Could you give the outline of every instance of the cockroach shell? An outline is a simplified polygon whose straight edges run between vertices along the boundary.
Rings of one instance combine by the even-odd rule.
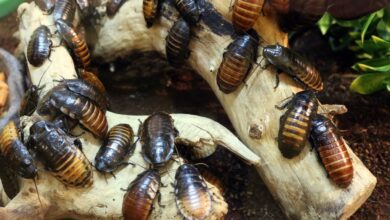
[[[96,87],[101,94],[105,94],[107,93],[105,87],[101,81],[97,76],[97,75],[92,72],[88,71],[84,69],[81,69],[79,73],[80,77],[87,82],[92,85]]]
[[[55,4],[55,0],[34,0],[35,4],[44,12],[48,14],[51,14],[53,11]]]
[[[210,171],[209,172],[208,168],[203,168],[203,167],[199,169],[199,170],[203,178],[210,184],[217,188],[220,192],[222,195],[225,191],[225,187],[226,188],[221,179],[219,178]]]
[[[65,21],[70,24],[74,22],[73,21],[75,16],[76,9],[76,5],[75,0],[56,0],[56,2],[53,13],[53,17],[54,21],[56,21],[60,19]]]
[[[153,202],[158,193],[160,186],[161,181],[160,176],[157,170],[147,170],[137,176],[135,180],[131,182],[123,199],[122,212],[125,220],[146,220],[151,212]]]
[[[143,13],[145,21],[147,25],[147,27],[151,27],[153,23],[156,18],[158,12],[159,4],[159,0],[143,0]]]
[[[189,24],[194,25],[200,20],[200,12],[197,0],[175,0],[176,4],[176,8],[177,8],[181,15]]]
[[[0,155],[0,168],[1,166],[0,173],[0,177],[1,181],[4,191],[8,197],[8,198],[12,199],[17,195],[20,190],[20,183],[18,178],[15,172],[7,165],[7,161],[2,157]]]
[[[123,5],[126,0],[108,0],[106,6],[106,12],[109,17],[113,17],[118,11],[122,5]]]
[[[48,27],[44,25],[42,25],[36,29],[31,36],[31,37],[28,44],[27,51],[27,59],[30,64],[36,67],[37,67],[41,66],[50,55],[52,44],[50,31]]]
[[[204,219],[210,215],[212,202],[211,196],[208,190],[207,185],[203,178],[200,174],[198,170],[193,165],[187,164],[183,164],[177,169],[175,177],[175,194],[176,204],[178,209],[183,216],[187,219]]]
[[[264,0],[236,0],[234,5],[233,7],[233,11],[232,22],[235,28],[236,28],[243,31],[247,31],[253,27],[259,16],[261,12],[261,10],[263,6]]]
[[[188,46],[190,42],[191,34],[190,26],[189,25],[185,20],[181,19],[177,21],[176,21],[170,30],[167,37],[166,42],[166,53],[168,61],[171,65],[177,67],[183,64],[185,60],[189,57],[190,53]]]

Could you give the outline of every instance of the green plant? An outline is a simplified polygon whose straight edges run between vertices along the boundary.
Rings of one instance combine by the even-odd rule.
[[[352,68],[363,74],[353,81],[350,87],[352,90],[361,94],[370,94],[380,90],[387,89],[390,93],[390,6],[362,18],[348,21],[339,20],[332,18],[329,14],[325,14],[317,24],[323,34],[327,36],[333,50],[337,51],[339,50],[348,49],[354,52],[356,61]]]

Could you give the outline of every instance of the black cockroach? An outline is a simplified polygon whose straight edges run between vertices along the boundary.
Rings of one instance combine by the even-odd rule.
[[[134,133],[130,125],[126,124],[118,124],[111,128],[107,135],[107,139],[103,145],[98,152],[95,158],[95,163],[94,165],[97,170],[101,172],[111,173],[121,165],[126,164],[125,160],[129,155],[133,153],[135,148],[134,139]]]
[[[175,138],[177,135],[177,131],[174,126],[173,118],[168,114],[164,112],[158,112],[149,116],[143,123],[141,129],[141,135],[142,153],[145,160],[149,163],[155,166],[162,166],[168,161],[169,161],[174,151],[175,143]]]
[[[190,56],[190,52],[188,48],[189,42],[190,44],[191,32],[190,27],[188,23],[184,20],[182,19],[178,19],[180,20],[176,21],[170,30],[166,39],[166,53],[168,61],[172,66],[179,66],[184,63],[185,60]]]
[[[30,131],[29,144],[36,150],[37,154],[48,170],[52,172],[54,176],[66,185],[77,187],[90,187],[93,183],[93,173],[89,162],[79,148],[81,148],[81,142],[77,139],[71,138],[62,130],[49,122],[43,121],[39,121],[30,126]]]
[[[28,88],[24,95],[19,111],[19,115],[21,116],[28,115],[26,116],[30,116],[33,114],[37,107],[39,99],[39,89],[37,86],[33,85],[29,88]]]
[[[151,27],[155,19],[156,19],[159,7],[159,0],[143,0],[143,13],[145,21],[146,21],[147,27]]]
[[[40,9],[41,10],[48,14],[51,14],[54,8],[55,4],[56,1],[54,0],[34,0],[35,3]]]
[[[11,167],[9,167],[7,159],[6,161],[1,155],[0,157],[0,168],[1,166],[0,172],[0,176],[1,182],[3,186],[4,191],[8,197],[8,198],[12,199],[17,195],[20,190],[20,187],[19,178]]]
[[[125,220],[146,220],[151,212],[154,199],[158,194],[161,182],[161,177],[157,170],[151,169],[145,171],[137,176],[137,178],[131,182],[123,199],[122,212]]]
[[[79,66],[85,69],[88,69],[91,62],[91,60],[89,50],[87,45],[83,37],[74,30],[74,28],[65,21],[61,19],[55,21],[55,23],[59,33],[64,40],[65,40],[67,44],[72,50],[78,62]]]
[[[75,0],[56,0],[56,2],[53,14],[54,21],[56,21],[60,19],[65,21],[70,24],[72,24],[75,16],[76,9],[76,5]]]
[[[296,79],[305,84],[309,88],[315,91],[321,91],[323,88],[323,83],[320,74],[315,67],[298,54],[292,50],[277,44],[264,47],[263,51],[263,55],[267,60],[270,63],[276,67],[276,68],[281,70],[292,76]],[[277,74],[277,84],[279,83],[279,79]]]
[[[109,17],[113,17],[118,11],[122,5],[123,5],[126,0],[108,0],[106,6],[106,12]]]
[[[310,133],[311,123],[314,116],[317,112],[318,106],[318,101],[314,93],[309,90],[306,91],[298,92],[294,97],[281,108],[287,107],[287,110],[284,114],[280,119],[280,124],[278,138],[278,146],[284,157],[291,158],[297,156],[302,150],[306,144]]]
[[[314,145],[328,174],[333,181],[339,186],[344,188],[349,186],[352,181],[353,177],[353,168],[352,161],[350,157],[344,141],[341,136],[339,131],[335,125],[327,118],[321,115],[316,115],[313,120],[311,128],[311,140]]]
[[[178,209],[185,219],[205,219],[211,213],[211,209],[212,199],[206,183],[195,166],[188,164],[182,164],[176,172],[174,185],[175,191],[175,196],[176,204]]]
[[[197,0],[175,0],[176,4],[176,8],[177,8],[181,15],[189,24],[194,25],[200,20],[200,12]]]
[[[235,0],[235,2],[233,8],[232,22],[235,28],[244,31],[246,31],[252,28],[257,20],[261,12],[264,2],[264,0]]]
[[[84,69],[80,69],[78,74],[80,78],[81,78],[85,81],[94,86],[96,87],[101,94],[106,94],[106,90],[104,85],[95,73],[89,71]]]
[[[51,35],[50,31],[48,27],[44,25],[42,25],[36,29],[31,36],[28,44],[27,53],[27,59],[32,66],[38,67],[42,65],[47,58],[49,58],[52,46]]]
[[[224,53],[222,62],[218,70],[217,77],[217,83],[220,90],[225,93],[230,93],[237,89],[243,82],[250,71],[253,61],[254,63],[256,58],[257,52],[257,47],[258,43],[256,38],[246,34],[237,37],[228,47],[226,52]]]

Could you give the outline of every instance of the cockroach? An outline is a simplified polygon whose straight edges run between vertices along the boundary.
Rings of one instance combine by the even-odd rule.
[[[3,129],[0,134],[0,152],[1,156],[7,160],[11,168],[19,175],[24,178],[32,179],[36,176],[37,172],[37,168],[33,162],[33,159],[26,147],[20,140],[19,129],[14,119],[9,121]]]
[[[168,61],[172,66],[179,66],[184,63],[185,60],[190,56],[190,52],[188,48],[189,42],[190,44],[191,32],[190,27],[188,23],[184,20],[182,19],[178,19],[180,20],[176,21],[170,30],[166,39],[166,53]]]
[[[55,23],[59,33],[60,33],[61,37],[65,40],[67,44],[72,50],[74,54],[77,59],[78,63],[79,66],[85,69],[88,69],[90,65],[91,61],[90,54],[88,47],[83,37],[76,32],[73,27],[63,20],[59,19]]]
[[[206,183],[203,178],[200,174],[196,167],[190,164],[182,164],[176,172],[175,178],[174,189],[176,204],[178,209],[185,219],[204,219],[210,214],[211,210],[212,199]]]
[[[24,116],[25,115],[30,116],[33,114],[37,107],[39,99],[39,92],[38,94],[39,89],[37,86],[33,85],[29,88],[28,88],[24,95],[20,108],[19,113],[20,116]]]
[[[216,187],[220,192],[222,195],[225,191],[225,186],[221,179],[219,178],[207,168],[202,167],[202,168],[197,169],[200,171],[201,175],[204,179],[205,180],[209,183]]]
[[[118,11],[123,4],[124,4],[126,0],[108,0],[106,6],[106,12],[109,17],[113,17]]]
[[[44,25],[42,25],[36,29],[31,36],[28,44],[27,53],[27,58],[30,64],[36,67],[37,67],[41,66],[50,55],[52,44],[50,31],[48,27]]]
[[[55,4],[55,0],[34,0],[35,3],[40,9],[41,10],[47,14],[51,14],[54,8]]]
[[[248,74],[252,66],[252,63],[255,62],[257,51],[257,43],[256,39],[249,35],[241,35],[236,38],[228,47],[226,52],[224,53],[222,62],[218,70],[217,77],[217,83],[220,90],[225,93],[230,93],[234,91],[241,85]]]
[[[147,27],[151,27],[155,19],[156,19],[159,7],[159,0],[143,0],[143,12],[144,18],[146,22]]]
[[[60,19],[70,24],[72,24],[75,16],[76,9],[76,5],[75,0],[56,0],[56,2],[53,14],[54,21],[56,21]]]
[[[353,178],[353,168],[352,161],[348,152],[344,141],[339,131],[335,125],[327,118],[321,115],[317,114],[314,118],[312,122],[311,131],[311,140],[320,157],[323,164],[328,174],[333,181],[340,187],[345,188],[349,186]]]
[[[176,4],[176,7],[181,15],[184,19],[184,20],[188,22],[189,24],[194,25],[200,20],[200,12],[197,0],[175,0]]]
[[[67,133],[71,133],[69,132],[74,129],[78,124],[78,120],[70,118],[70,117],[66,115],[61,114],[57,116],[52,122],[54,125],[54,126],[58,127]]]
[[[232,22],[235,28],[242,31],[247,31],[253,27],[259,16],[261,12],[263,6],[264,0],[235,0],[235,2],[233,8]]]
[[[9,167],[7,159],[6,161],[1,155],[0,158],[0,168],[1,166],[0,173],[0,177],[3,188],[8,198],[12,199],[19,193],[20,189],[20,187],[19,178],[11,167]]]
[[[264,47],[263,51],[263,55],[268,61],[270,63],[276,67],[276,68],[281,70],[292,76],[304,84],[309,88],[315,91],[321,91],[323,88],[323,83],[320,74],[317,69],[297,53],[290,49],[277,44]],[[279,79],[277,74],[277,84],[279,83]]]
[[[58,87],[54,87],[50,92],[49,90],[49,95],[44,97],[43,101],[45,104],[39,106],[38,111],[39,113],[44,115],[48,113],[40,108],[46,108],[50,109],[51,106],[59,110],[64,114],[69,116],[74,119],[76,119],[88,130],[98,137],[101,138],[105,137],[107,132],[108,128],[107,120],[104,112],[95,104],[90,99],[86,98],[66,89],[66,88],[60,86]]]
[[[158,112],[151,115],[146,119],[142,125],[140,138],[141,136],[142,153],[145,160],[149,163],[155,166],[162,166],[168,161],[169,161],[173,153],[175,145],[175,138],[177,135],[177,131],[174,126],[174,122],[171,116],[164,112]]]
[[[30,132],[29,143],[33,146],[41,160],[49,171],[51,171],[55,177],[67,186],[80,187],[90,187],[93,183],[93,173],[89,162],[79,148],[81,148],[81,142],[77,139],[71,138],[62,130],[49,122],[43,121],[39,121],[30,126]]]
[[[160,175],[157,170],[151,169],[145,171],[137,176],[137,178],[131,182],[123,199],[122,212],[125,220],[146,220],[151,212],[154,199],[158,194],[161,182]]]
[[[287,110],[284,114],[280,119],[279,131],[278,138],[278,145],[280,150],[284,157],[288,158],[292,158],[296,156],[301,152],[305,145],[308,139],[310,132],[311,123],[314,116],[317,112],[318,106],[318,101],[314,93],[309,90],[299,92],[288,102],[281,108],[287,107]]]
[[[98,171],[102,172],[111,173],[121,165],[126,164],[125,160],[129,155],[133,153],[135,148],[134,139],[134,133],[130,125],[126,124],[118,124],[111,128],[107,135],[108,137],[106,141],[100,149],[95,158],[95,167]]]
[[[85,81],[94,86],[96,87],[101,94],[106,94],[106,90],[104,85],[98,77],[94,73],[84,69],[80,69],[79,73],[79,77],[83,79]]]
[[[328,0],[328,6],[327,11],[334,17],[338,19],[355,19],[369,14],[373,12],[383,8],[389,5],[390,4],[390,0],[345,0],[341,1],[333,0]]]

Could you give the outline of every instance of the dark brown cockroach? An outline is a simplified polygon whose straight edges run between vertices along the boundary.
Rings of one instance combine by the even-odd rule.
[[[166,39],[166,53],[168,61],[172,66],[179,66],[183,64],[186,59],[190,56],[190,52],[188,48],[191,36],[191,32],[189,24],[185,21],[185,20],[181,19],[177,21],[176,21],[170,30]]]
[[[175,0],[176,4],[176,8],[177,8],[181,15],[189,24],[194,25],[200,20],[200,12],[197,0]]]
[[[136,179],[132,181],[126,191],[127,191],[124,196],[122,208],[122,212],[125,220],[146,220],[148,217],[152,208],[153,202],[155,198],[158,194],[161,182],[160,175],[157,170],[151,169],[138,175]]]
[[[106,135],[108,128],[107,120],[104,112],[91,100],[85,97],[73,92],[68,90],[62,86],[58,86],[53,88],[41,101],[45,104],[38,106],[38,113],[44,115],[52,113],[47,111],[50,107],[54,107],[55,109],[59,110],[64,114],[69,116],[74,119],[77,119],[85,128],[91,132],[96,136],[103,139]]]
[[[337,0],[328,0],[328,7],[327,11],[334,17],[338,19],[355,19],[369,14],[373,12],[383,8],[389,5],[390,4],[390,0],[345,0],[341,1]]]
[[[91,62],[91,60],[89,50],[87,45],[83,37],[76,32],[72,26],[67,23],[63,20],[59,19],[55,23],[59,33],[64,40],[65,40],[67,44],[72,50],[78,62],[78,65],[84,69],[88,69]]]
[[[95,158],[95,163],[94,165],[97,170],[101,172],[111,173],[121,165],[126,165],[125,159],[134,152],[135,147],[134,140],[134,133],[130,125],[126,124],[118,124],[110,129],[107,139],[103,145],[98,152]]]
[[[37,169],[33,162],[33,159],[26,147],[20,140],[19,129],[16,123],[14,118],[14,120],[10,120],[2,130],[0,134],[0,153],[3,158],[7,160],[10,167],[19,175],[24,178],[33,179],[37,173]]]
[[[257,43],[256,39],[249,35],[241,35],[236,38],[228,47],[226,52],[224,53],[222,62],[218,70],[217,77],[217,83],[220,90],[225,93],[230,93],[234,91],[242,84],[249,72],[252,66],[252,63],[255,62],[257,51]]]
[[[41,10],[47,14],[51,14],[54,8],[55,4],[55,0],[34,0],[35,3],[40,9]]]
[[[177,135],[177,131],[174,126],[173,118],[168,114],[164,112],[157,112],[149,116],[143,123],[141,129],[141,135],[142,153],[145,160],[149,163],[155,166],[162,166],[168,161],[169,161],[174,151],[175,142],[175,138]]]
[[[67,186],[80,187],[90,187],[93,183],[93,173],[89,162],[79,148],[81,148],[81,142],[77,139],[71,138],[62,130],[51,123],[44,121],[40,121],[33,124],[30,128],[29,144],[36,150],[37,154],[48,170],[52,172],[55,177]]]
[[[210,215],[211,209],[212,199],[210,194],[206,183],[195,166],[188,164],[183,164],[177,169],[175,177],[175,182],[174,186],[175,190],[175,196],[176,204],[178,209],[185,219],[204,219]]]
[[[309,90],[306,91],[298,92],[292,99],[281,108],[287,107],[287,110],[284,114],[280,119],[279,131],[278,138],[278,146],[284,157],[291,158],[297,156],[302,150],[306,144],[310,133],[310,128],[312,120],[317,111],[318,105],[318,101],[314,93]]]
[[[126,0],[108,0],[106,6],[106,12],[109,17],[113,17],[118,11],[122,5],[123,5]]]
[[[72,24],[75,16],[76,9],[76,5],[75,0],[56,0],[56,2],[53,14],[54,21],[56,21],[60,19],[70,24]]]
[[[106,94],[106,90],[105,87],[99,78],[92,72],[88,71],[84,69],[80,69],[79,72],[79,77],[83,79],[85,81],[92,85],[102,94]]]
[[[0,168],[1,166],[0,173],[0,177],[3,188],[7,196],[11,199],[12,199],[17,195],[20,190],[20,185],[18,177],[14,171],[8,164],[8,160],[7,160],[1,156],[0,157]]]
[[[247,31],[253,27],[259,16],[261,12],[263,6],[264,0],[235,0],[235,2],[233,8],[232,22],[235,28],[239,30],[246,31]]]
[[[151,27],[155,19],[156,19],[159,7],[159,0],[143,0],[143,13],[145,21],[146,21],[147,27]]]
[[[276,68],[281,70],[292,76],[304,84],[309,88],[315,91],[319,91],[323,90],[323,83],[320,74],[314,66],[309,63],[301,56],[290,49],[277,44],[264,47],[263,51],[263,55],[267,60],[270,63],[276,67]],[[279,81],[278,74],[277,76],[277,84]]]
[[[28,44],[27,53],[27,58],[30,64],[36,67],[41,66],[47,58],[49,58],[52,46],[51,35],[50,31],[48,27],[44,25],[42,25],[36,29],[31,36]]]
[[[37,107],[39,99],[39,92],[38,94],[39,89],[37,86],[33,85],[29,88],[28,88],[24,95],[19,111],[19,115],[21,116],[28,115],[26,116],[30,116],[33,114]]]
[[[344,141],[337,128],[329,119],[321,115],[316,115],[313,120],[311,128],[311,140],[314,145],[328,174],[333,181],[339,186],[345,188],[349,186],[353,178],[353,168],[352,161],[350,157]]]

